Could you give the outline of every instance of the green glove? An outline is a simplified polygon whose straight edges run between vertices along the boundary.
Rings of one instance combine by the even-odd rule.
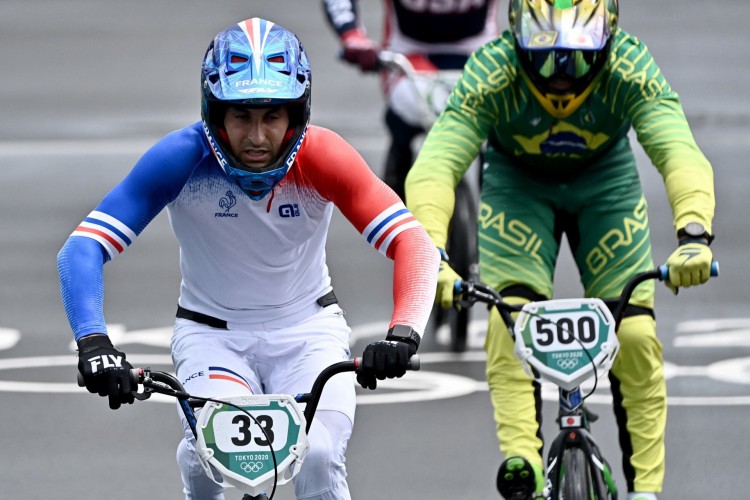
[[[462,279],[450,266],[447,259],[447,256],[443,250],[439,248],[442,259],[440,263],[437,286],[436,301],[438,303],[445,309],[452,308],[454,304],[454,289],[456,281],[462,281]]]
[[[708,245],[701,243],[694,243],[687,243],[678,247],[667,260],[666,264],[669,268],[669,278],[666,284],[676,295],[678,287],[687,287],[697,285],[704,283],[709,279],[711,266],[713,255]]]

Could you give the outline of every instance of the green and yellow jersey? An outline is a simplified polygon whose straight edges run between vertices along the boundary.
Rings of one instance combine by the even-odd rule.
[[[635,130],[638,140],[665,180],[667,194],[673,210],[675,229],[692,221],[701,222],[710,232],[714,209],[713,174],[711,166],[696,144],[682,109],[678,95],[671,89],[645,45],[635,37],[619,29],[613,37],[609,61],[596,81],[592,92],[579,108],[565,119],[559,120],[548,114],[534,96],[520,69],[510,32],[478,49],[466,64],[462,77],[453,92],[445,109],[429,133],[406,181],[406,195],[409,208],[428,231],[437,245],[444,248],[448,224],[453,210],[454,188],[487,140],[489,167],[484,172],[485,178],[493,176],[492,160],[507,163],[543,178],[560,179],[584,173],[587,166],[597,161],[625,140],[631,127]]]

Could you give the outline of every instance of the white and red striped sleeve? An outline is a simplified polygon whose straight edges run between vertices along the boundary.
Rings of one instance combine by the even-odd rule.
[[[440,258],[436,248],[424,229],[408,210],[397,195],[374,174],[364,160],[353,147],[332,131],[317,127],[311,127],[305,145],[298,158],[300,173],[322,197],[333,202],[373,248],[394,261],[393,290],[394,309],[390,325],[399,324],[410,326],[420,334],[424,332],[434,300]]]

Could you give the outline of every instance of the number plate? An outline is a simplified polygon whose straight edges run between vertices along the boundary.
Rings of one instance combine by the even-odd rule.
[[[544,378],[566,389],[574,389],[593,374],[595,366],[600,376],[609,369],[619,346],[614,329],[615,322],[611,312],[600,299],[559,299],[555,300],[527,303],[516,321],[516,342],[515,353],[518,358],[532,367]]]
[[[276,459],[279,485],[288,482],[297,472],[308,447],[303,414],[293,397],[286,395],[258,395],[232,398],[227,401],[240,407],[251,415],[232,406],[218,403],[209,403],[199,412],[197,426],[197,438],[196,451],[208,473],[211,464],[226,480],[243,490],[256,494],[263,492],[263,487],[274,479],[274,453]]]

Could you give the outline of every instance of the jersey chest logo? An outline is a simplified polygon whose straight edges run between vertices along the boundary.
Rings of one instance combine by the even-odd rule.
[[[223,212],[216,212],[214,217],[238,217],[238,213],[229,211],[236,205],[236,198],[231,190],[227,190],[224,197],[221,197],[218,204],[221,209],[223,209]]]
[[[295,203],[296,204],[288,204],[280,205],[278,209],[279,215],[283,218],[297,217],[300,216],[299,206]]]

